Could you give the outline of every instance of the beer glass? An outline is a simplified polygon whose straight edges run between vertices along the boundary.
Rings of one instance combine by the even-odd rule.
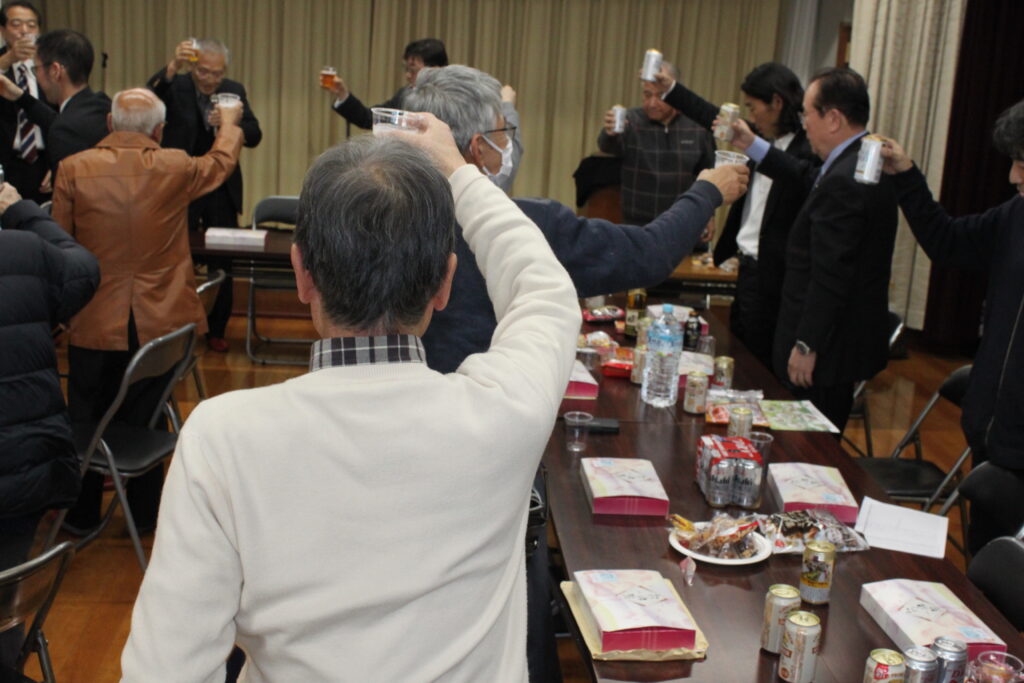
[[[968,663],[965,681],[969,683],[1015,683],[1024,680],[1024,665],[1019,658],[1001,651],[987,651],[980,654],[975,660]]]
[[[373,125],[372,131],[376,135],[384,135],[396,132],[418,132],[420,117],[415,114],[402,110],[375,107],[371,109]]]
[[[749,157],[741,153],[729,151],[719,150],[715,152],[715,168],[726,165],[732,165],[737,164],[745,166],[749,162]]]
[[[199,51],[199,40],[193,37],[188,39],[191,44],[191,51],[188,56],[188,61],[191,63],[195,63],[198,61]]]
[[[320,87],[329,90],[335,85],[337,78],[337,72],[334,66],[324,66],[320,71]]]

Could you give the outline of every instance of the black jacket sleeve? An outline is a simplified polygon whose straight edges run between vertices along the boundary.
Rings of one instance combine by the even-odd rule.
[[[547,200],[517,199],[516,203],[543,231],[554,252],[569,273],[580,297],[592,296],[660,283],[668,277],[683,258],[692,251],[705,225],[722,201],[722,196],[714,185],[706,181],[698,181],[666,211],[645,226],[618,225],[605,220],[579,217],[566,206]]]
[[[77,242],[33,201],[23,200],[9,207],[2,216],[3,229],[22,230],[35,233],[47,243],[45,256],[51,276],[49,304],[55,320],[66,321],[85,306],[95,293],[100,280],[100,270],[96,258]]]
[[[56,118],[58,114],[57,110],[33,96],[26,90],[15,102],[21,109],[25,111],[26,115],[30,120],[41,128],[44,136],[48,133],[50,127]]]
[[[706,128],[710,128],[719,111],[719,107],[704,99],[677,81],[669,92],[664,96],[664,101],[698,124]]]
[[[336,113],[358,127],[368,129],[372,129],[372,114],[371,109],[362,103],[351,91],[348,96],[340,105],[331,107]],[[374,107],[401,109],[406,88],[402,87],[388,100]]]

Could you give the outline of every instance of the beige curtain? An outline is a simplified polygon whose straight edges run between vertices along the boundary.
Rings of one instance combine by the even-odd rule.
[[[867,79],[872,99],[871,130],[894,138],[901,142],[922,169],[935,192],[941,185],[957,58],[966,0],[855,0],[850,65]],[[915,329],[923,328],[931,261],[918,246],[901,213],[890,286],[890,308],[902,315],[909,326]]]
[[[98,53],[110,55],[105,69],[98,60],[90,83],[110,93],[139,84],[170,61],[175,43],[189,36],[221,38],[232,50],[228,76],[244,84],[265,136],[259,147],[242,151],[247,207],[266,194],[297,194],[306,168],[317,153],[345,138],[345,122],[329,109],[330,97],[316,86],[320,66],[334,65],[352,90],[368,105],[386,100],[403,82],[400,55],[407,42],[430,35],[445,40],[452,63],[466,63],[488,72],[516,89],[526,151],[513,194],[550,197],[572,206],[575,197],[572,173],[582,157],[594,152],[603,114],[615,102],[634,107],[641,100],[637,74],[646,48],[658,48],[681,69],[683,80],[712,101],[738,101],[741,78],[755,65],[773,58],[779,18],[779,0],[251,0],[42,0],[46,28],[70,27],[89,35]]]

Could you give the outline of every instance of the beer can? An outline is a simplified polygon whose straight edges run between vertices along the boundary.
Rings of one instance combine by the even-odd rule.
[[[935,683],[938,669],[938,659],[936,653],[925,647],[914,647],[904,651],[905,667],[904,683]]]
[[[723,507],[729,505],[732,500],[732,492],[736,458],[723,458],[709,465],[708,474],[708,485],[705,492],[706,502],[713,507]]]
[[[731,142],[733,138],[734,132],[731,125],[739,120],[740,113],[740,109],[738,105],[733,103],[725,103],[721,105],[718,115],[718,121],[714,128],[713,135],[716,139],[726,142]]]
[[[805,545],[800,580],[800,593],[802,600],[811,604],[828,604],[833,577],[836,553],[834,544],[826,541],[810,541]]]
[[[732,437],[740,437],[749,438],[753,423],[753,414],[750,408],[740,406],[731,409],[727,431],[727,436]]]
[[[621,105],[615,105],[612,109],[614,117],[613,132],[617,133],[621,133],[625,131],[626,115],[627,109]]]
[[[633,359],[633,365],[631,370],[630,381],[635,384],[642,384],[643,378],[643,374],[647,351],[646,346],[638,346],[634,348]]]
[[[641,79],[645,81],[652,82],[656,81],[656,75],[660,70],[663,59],[662,53],[655,49],[650,49],[646,51],[641,72]]]
[[[685,390],[683,408],[685,412],[696,414],[704,414],[706,410],[706,402],[708,390],[709,380],[708,376],[704,373],[698,372],[687,374],[687,380]]]
[[[877,136],[870,135],[862,138],[855,171],[855,180],[863,184],[878,184],[882,173],[883,159],[881,153],[883,145],[883,140]]]
[[[904,683],[905,660],[903,655],[893,650],[880,648],[871,651],[867,659],[864,676],[863,683]]]
[[[734,466],[733,503],[738,506],[749,509],[757,509],[761,503],[763,468],[761,463],[751,459],[737,458]]]
[[[940,636],[934,640],[931,646],[932,651],[936,654],[938,665],[936,675],[936,683],[963,683],[965,674],[967,654],[967,646],[964,641],[946,636]]]
[[[732,386],[735,364],[733,357],[723,356],[715,357],[714,374],[712,381],[712,385],[726,389],[730,389]]]
[[[778,672],[781,679],[793,683],[812,683],[815,673],[816,663],[821,641],[821,625],[819,616],[809,612],[797,610],[787,616],[780,649],[781,653]]]
[[[637,322],[642,316],[646,308],[647,293],[645,289],[641,288],[628,290],[624,331],[627,336],[637,336]]]
[[[761,636],[761,648],[771,653],[778,654],[780,650],[785,621],[788,615],[799,608],[800,604],[799,591],[793,586],[785,584],[775,584],[770,586],[766,595],[763,622]]]

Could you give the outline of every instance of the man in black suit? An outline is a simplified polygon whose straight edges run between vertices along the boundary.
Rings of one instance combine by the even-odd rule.
[[[776,183],[768,176],[755,171],[747,193],[733,205],[714,250],[714,260],[717,266],[736,255],[739,261],[737,289],[730,315],[730,329],[764,365],[772,367],[772,351],[785,269],[785,250],[790,229],[806,197],[806,189],[799,183]],[[800,120],[804,90],[795,74],[781,63],[769,62],[759,65],[747,74],[741,86],[749,124],[775,147],[796,158],[819,164],[820,160],[812,152]],[[664,101],[701,125],[711,128],[720,108],[673,79],[665,68],[657,76],[657,86],[665,90],[661,96]]]
[[[224,77],[231,54],[222,42],[211,39],[196,41],[189,39],[178,44],[173,60],[149,79],[148,86],[167,106],[167,119],[163,140],[163,147],[183,149],[192,156],[202,156],[212,148],[219,117],[210,96],[228,93],[240,97],[243,111],[240,123],[246,147],[256,147],[262,139],[262,132],[248,102],[244,85]],[[220,187],[189,205],[189,229],[204,230],[208,227],[238,227],[238,214],[243,211],[243,188],[242,173],[240,165]],[[222,286],[209,319],[208,346],[218,352],[226,352],[229,346],[223,337],[233,303],[232,282],[229,278]],[[209,268],[222,267],[222,263],[210,259]]]
[[[49,199],[50,183],[46,175],[49,168],[42,130],[28,119],[26,114],[15,104],[0,98],[0,164],[4,169],[6,181],[14,186],[22,197],[40,202]],[[0,51],[0,73],[37,97],[41,96],[35,74],[36,41],[38,37],[41,20],[38,10],[30,3],[23,0],[16,0],[0,6],[0,33],[5,45]]]
[[[870,111],[870,102],[866,84],[860,75],[847,68],[832,68],[817,74],[806,90],[803,104],[805,133],[814,153],[824,161],[820,169],[770,146],[765,139],[755,138],[743,121],[735,125],[734,144],[745,149],[758,164],[758,171],[781,183],[800,185],[810,191],[791,229],[786,252],[786,269],[773,352],[775,373],[792,384],[797,397],[809,399],[843,432],[852,403],[853,386],[857,381],[869,379],[886,366],[888,355],[888,288],[897,223],[897,198],[890,178],[884,175],[878,184],[862,184],[853,178]]]
[[[107,134],[107,115],[110,111],[110,99],[106,94],[93,92],[87,84],[94,61],[94,50],[88,38],[79,32],[64,29],[49,32],[39,37],[36,47],[36,78],[40,89],[50,105],[20,87],[4,75],[0,75],[0,93],[6,99],[15,103],[42,131],[51,171],[55,173],[61,160],[75,153],[92,147]]]

